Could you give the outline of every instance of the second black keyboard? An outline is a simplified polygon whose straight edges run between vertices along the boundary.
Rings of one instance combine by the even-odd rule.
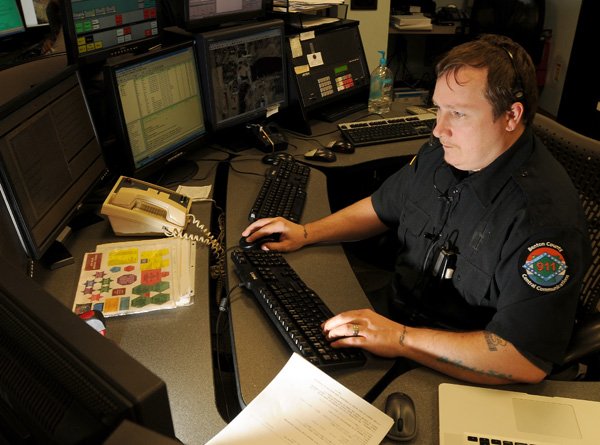
[[[293,351],[298,353],[314,365],[322,369],[329,370],[363,365],[366,361],[366,357],[360,349],[344,348],[332,348],[321,330],[321,323],[334,315],[319,296],[304,283],[280,253],[257,250],[240,251],[236,249],[231,255],[235,270],[243,286],[252,292],[262,310],[268,317],[278,332]]]
[[[248,219],[252,221],[262,218],[281,216],[293,222],[299,222],[303,211],[306,198],[306,189],[311,167],[292,160],[277,159],[268,170],[260,190],[250,211]]]
[[[340,123],[338,126],[344,138],[357,147],[412,139],[429,137],[431,134],[435,125],[436,117],[434,114],[419,114],[385,119]]]

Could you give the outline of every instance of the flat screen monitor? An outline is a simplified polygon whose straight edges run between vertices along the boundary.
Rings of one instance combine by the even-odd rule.
[[[140,53],[160,43],[160,31],[158,19],[159,14],[157,8],[160,2],[156,0],[124,0],[120,1],[108,0],[63,0],[65,9],[63,19],[65,44],[70,63],[87,64],[105,60],[110,57],[130,53]]]
[[[14,444],[101,444],[126,419],[169,437],[175,437],[166,385],[164,381],[126,353],[111,340],[109,330],[106,338],[74,314],[33,280],[10,264],[4,253],[0,258],[0,442]]]
[[[49,22],[47,14],[47,7],[50,0],[19,0],[21,5],[26,27],[29,28],[33,28],[43,26],[48,26]]]
[[[40,259],[56,243],[56,239],[79,209],[83,201],[107,170],[100,146],[97,139],[77,73],[73,67],[68,67],[59,74],[16,97],[0,108],[0,192],[9,211],[21,243],[27,255],[33,259]],[[1,76],[11,72],[5,69]]]
[[[184,22],[183,27],[188,30],[196,30],[212,26],[238,22],[257,18],[265,15],[266,7],[266,0],[182,0]]]
[[[24,23],[16,0],[3,0],[0,4],[0,38],[21,33],[25,31]]]
[[[172,162],[181,158],[189,151],[201,147],[207,135],[199,79],[197,57],[194,41],[184,43],[150,52],[119,62],[106,64],[104,76],[108,91],[109,113],[116,118],[115,128],[116,134],[115,142],[107,154],[109,162],[119,173],[143,179],[168,166]]]
[[[251,23],[198,34],[202,81],[206,101],[207,117],[213,129],[217,131],[245,123],[264,120],[287,106],[287,73],[284,49],[284,26],[281,20],[268,21]]]
[[[306,33],[288,36],[287,43],[287,49],[294,86],[293,91],[294,100],[298,102],[304,112],[312,112],[330,107],[342,108],[345,102],[350,103],[357,101],[363,104],[366,109],[370,80],[370,76],[357,21],[348,21],[341,25],[316,31],[307,37]]]

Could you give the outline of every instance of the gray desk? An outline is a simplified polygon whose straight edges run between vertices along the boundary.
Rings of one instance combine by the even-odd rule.
[[[230,298],[230,316],[233,347],[240,403],[243,408],[263,390],[289,359],[291,352],[263,314],[251,296],[241,289],[233,289]],[[320,295],[334,313],[350,309],[371,307],[356,278],[340,245],[325,245],[308,247],[296,252],[285,254],[288,261],[306,283]],[[233,169],[229,173],[227,198],[227,245],[229,249],[237,245],[242,231],[248,224],[248,211],[263,181],[262,177],[248,173],[264,173],[267,167],[255,156],[243,156],[232,160]],[[363,367],[337,371],[330,375],[360,396],[365,396],[390,368],[392,361],[369,356],[367,364]],[[306,203],[302,221],[309,221],[329,214],[325,176],[322,172],[313,169],[309,180]],[[229,288],[237,286],[238,280],[228,260]]]
[[[198,244],[196,262],[195,302],[191,306],[168,310],[107,319],[107,337],[166,382],[174,423],[176,436],[185,444],[203,444],[224,427],[225,423],[216,408],[212,361],[211,334],[209,315],[208,248]],[[35,279],[71,309],[76,290],[84,252],[95,250],[96,244],[124,241],[124,237],[115,237],[107,220],[77,231],[67,244],[75,259],[75,264],[49,272],[39,270]],[[208,185],[214,182],[214,163],[203,159],[201,153],[198,158],[199,171],[195,177],[207,179],[185,183],[191,186]],[[212,211],[212,203],[193,203],[192,212],[200,220],[208,222]],[[212,152],[203,156],[216,157]],[[195,233],[192,227],[189,233]]]
[[[417,436],[411,441],[401,443],[413,445],[433,445],[439,443],[438,385],[444,383],[467,384],[426,368],[417,368],[399,376],[377,397],[373,404],[382,411],[385,406],[385,401],[388,395],[394,392],[403,392],[409,395],[415,404],[417,423]],[[600,382],[575,382],[547,380],[535,385],[520,384],[490,387],[496,389],[502,389],[525,392],[537,395],[567,397],[595,401],[600,401]],[[398,442],[386,439],[381,443],[387,445],[398,444]]]

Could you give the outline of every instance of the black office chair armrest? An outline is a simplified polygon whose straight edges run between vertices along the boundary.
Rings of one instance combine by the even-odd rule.
[[[600,312],[597,312],[590,315],[580,322],[575,329],[563,363],[566,364],[573,363],[579,360],[583,357],[600,352]]]

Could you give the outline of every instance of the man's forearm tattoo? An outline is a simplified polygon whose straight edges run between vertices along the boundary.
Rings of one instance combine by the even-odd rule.
[[[473,367],[465,365],[460,361],[454,360],[448,357],[439,357],[437,360],[442,363],[449,364],[461,369],[479,374],[488,376],[495,377],[506,380],[513,380],[512,374],[506,374],[490,369],[486,370]]]
[[[405,326],[404,324],[402,332],[400,335],[399,340],[399,344],[402,346],[404,346],[404,342],[407,330],[406,324]]]
[[[505,340],[498,336],[490,332],[486,331],[484,331],[484,337],[486,341],[489,351],[496,351],[501,347],[506,347],[507,343]]]

